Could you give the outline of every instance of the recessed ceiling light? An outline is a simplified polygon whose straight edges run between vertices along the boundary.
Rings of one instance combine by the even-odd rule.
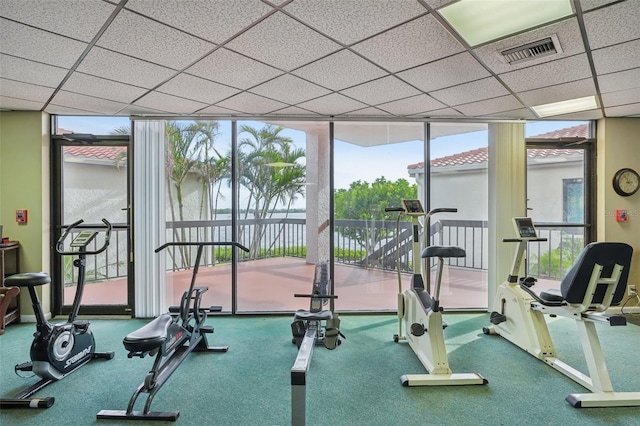
[[[560,115],[575,112],[597,109],[597,103],[594,96],[580,98],[536,106],[532,106],[532,109],[541,117],[546,117]]]
[[[471,46],[475,46],[513,34],[574,14],[570,0],[461,0],[438,10],[438,11],[465,40]]]

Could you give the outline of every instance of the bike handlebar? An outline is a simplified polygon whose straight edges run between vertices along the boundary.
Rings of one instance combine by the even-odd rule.
[[[57,253],[63,255],[75,255],[79,253],[79,251],[64,251],[64,242],[68,236],[70,232],[84,222],[84,220],[80,219],[67,227],[65,231],[58,240],[55,248]],[[110,238],[112,230],[112,224],[103,217],[102,221],[105,225],[106,228],[105,233],[105,239],[103,245],[99,249],[91,251],[87,251],[86,247],[82,254],[89,255],[95,255],[101,253],[106,250],[110,242]]]
[[[246,252],[249,252],[249,249],[239,243],[235,242],[168,242],[153,250],[157,253],[170,246],[233,246],[237,247]]]

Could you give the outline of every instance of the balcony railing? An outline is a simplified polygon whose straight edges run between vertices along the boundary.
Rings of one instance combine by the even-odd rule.
[[[412,272],[413,244],[410,222],[401,222],[399,228],[400,237],[396,239],[396,221],[373,221],[340,219],[335,221],[334,257],[335,263],[386,270],[395,270],[398,261],[403,272]],[[238,252],[241,261],[262,258],[284,256],[306,258],[306,219],[282,219],[238,220],[238,242],[252,249],[250,253]],[[584,247],[584,229],[581,225],[537,224],[540,237],[547,238],[547,242],[531,243],[527,263],[529,274],[542,278],[558,279],[564,276]],[[450,258],[448,264],[463,268],[482,270],[488,269],[488,229],[486,221],[472,220],[447,220],[432,223],[430,231],[430,244],[458,246],[466,250],[466,258]],[[104,253],[87,259],[87,281],[97,281],[127,276],[127,231],[125,226],[116,224],[113,229],[111,246]],[[167,222],[167,241],[232,241],[232,223],[230,219],[229,220]],[[167,270],[179,270],[192,267],[191,260],[196,257],[193,248],[185,247],[183,251],[175,247],[169,253],[171,261]],[[228,263],[231,259],[231,250],[226,248],[205,247],[201,266],[211,266],[217,263]],[[73,285],[76,279],[75,270],[66,259],[65,276],[65,285]]]

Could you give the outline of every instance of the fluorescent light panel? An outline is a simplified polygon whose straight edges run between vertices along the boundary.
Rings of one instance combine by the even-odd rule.
[[[597,109],[597,103],[594,96],[586,97],[535,106],[531,107],[540,117],[546,117],[559,115],[582,111]]]
[[[449,23],[467,42],[471,46],[476,46],[483,43],[501,38],[556,20],[574,13],[570,0],[461,0],[457,2],[438,10],[438,11]]]

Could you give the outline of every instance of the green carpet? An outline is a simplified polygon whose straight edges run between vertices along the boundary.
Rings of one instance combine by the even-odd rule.
[[[490,382],[485,386],[404,388],[400,383],[400,375],[423,372],[422,366],[406,343],[393,343],[392,336],[398,330],[395,315],[342,315],[342,330],[348,337],[341,346],[331,352],[320,346],[315,348],[307,386],[307,425],[397,425],[401,424],[444,425],[638,425],[640,417],[640,408],[603,408],[575,409],[563,400],[570,393],[585,392],[581,386],[497,336],[482,335],[482,327],[488,324],[488,314],[445,314],[449,360],[454,372],[479,372]],[[193,353],[183,363],[156,396],[151,409],[158,411],[180,410],[179,425],[290,425],[290,369],[296,355],[296,347],[291,342],[290,317],[213,317],[207,321],[216,328],[209,344],[230,345],[228,353]],[[40,392],[40,396],[56,396],[55,405],[47,410],[4,410],[0,412],[0,425],[111,425],[119,422],[95,419],[100,409],[125,409],[130,396],[150,367],[152,359],[128,359],[121,342],[124,336],[147,322],[140,320],[93,320],[92,325],[99,350],[115,350],[117,356],[111,361],[97,360]],[[640,391],[637,369],[640,326],[614,327],[599,324],[598,328],[614,387],[618,391]],[[14,376],[13,365],[27,360],[34,324],[9,325],[0,342],[0,395],[10,396],[35,381]],[[575,325],[572,320],[556,319],[550,326],[560,358],[577,368],[586,369],[575,331]],[[150,422],[120,422],[124,424],[154,424]]]

